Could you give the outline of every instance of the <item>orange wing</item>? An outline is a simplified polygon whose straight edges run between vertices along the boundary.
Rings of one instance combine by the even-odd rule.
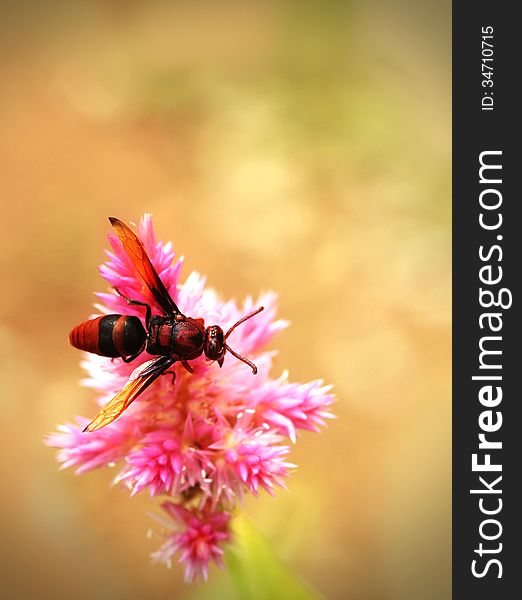
[[[131,229],[118,219],[113,217],[109,217],[111,224],[114,228],[120,240],[127,255],[153,295],[159,305],[167,315],[176,314],[180,314],[180,310],[174,302],[166,289],[157,272],[153,266],[139,238],[133,233]]]
[[[83,431],[88,432],[99,430],[117,419],[144,390],[160,375],[164,372],[176,361],[171,358],[162,356],[139,366],[131,375],[126,385],[115,397],[110,400]]]

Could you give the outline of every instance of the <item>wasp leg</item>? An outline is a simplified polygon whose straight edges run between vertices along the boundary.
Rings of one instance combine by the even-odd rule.
[[[193,374],[194,372],[194,370],[190,364],[186,361],[181,361],[181,363],[186,370],[190,373]]]
[[[162,373],[162,375],[166,375],[168,374],[172,375],[171,383],[173,386],[175,381],[176,375],[175,371],[171,370],[169,370]]]
[[[139,352],[129,357],[121,357],[124,363],[129,363],[131,362],[141,354],[143,350],[143,347],[142,347]]]
[[[146,309],[146,315],[145,320],[147,329],[149,329],[151,317],[151,308],[149,304],[142,302],[130,299],[121,293],[115,286],[114,289],[117,293],[119,295],[126,300],[128,304],[133,305],[144,306]],[[124,362],[129,362],[134,359],[131,359]]]

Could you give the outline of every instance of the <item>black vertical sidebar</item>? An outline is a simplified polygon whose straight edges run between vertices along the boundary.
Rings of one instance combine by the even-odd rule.
[[[511,599],[522,594],[521,527],[522,501],[522,292],[522,204],[521,125],[519,89],[522,30],[515,13],[516,3],[454,0],[453,9],[453,596],[454,600]]]

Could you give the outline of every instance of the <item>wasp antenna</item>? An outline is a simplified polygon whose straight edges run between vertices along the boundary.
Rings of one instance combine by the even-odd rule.
[[[237,353],[233,350],[226,344],[225,345],[226,349],[234,356],[238,359],[251,367],[254,375],[257,374],[258,370],[255,364],[243,356]],[[261,311],[257,310],[255,314]]]
[[[224,340],[225,338],[225,341],[235,328],[247,320],[264,310],[264,309],[263,305],[253,312],[242,318],[238,321],[229,329],[225,335]]]

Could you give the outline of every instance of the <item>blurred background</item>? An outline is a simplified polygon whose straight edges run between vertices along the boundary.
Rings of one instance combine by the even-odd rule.
[[[0,173],[1,249],[0,395],[2,555],[0,559],[2,598],[157,599],[237,598],[228,572],[212,569],[209,584],[185,586],[181,569],[149,564],[148,555],[159,543],[145,538],[156,503],[144,495],[130,500],[125,492],[110,485],[112,472],[98,471],[79,477],[56,469],[54,450],[43,445],[42,436],[76,414],[93,415],[93,393],[81,387],[80,354],[67,344],[69,329],[92,314],[93,292],[106,289],[96,267],[104,260],[109,214],[129,222],[152,211],[159,239],[169,240],[186,259],[183,279],[193,268],[208,275],[208,283],[228,299],[272,288],[280,295],[280,315],[293,324],[270,345],[280,351],[272,375],[287,367],[294,382],[320,378],[335,385],[337,418],[321,435],[302,434],[290,457],[300,467],[289,480],[289,491],[247,502],[245,511],[284,562],[325,598],[378,600],[450,598],[450,3],[379,0],[344,2],[146,2],[103,0],[83,3],[30,2],[2,5],[0,23]]]

